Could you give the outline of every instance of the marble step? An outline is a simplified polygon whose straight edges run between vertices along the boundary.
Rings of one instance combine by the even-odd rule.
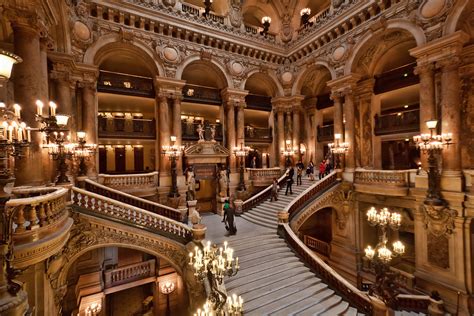
[[[249,241],[264,240],[268,239],[269,238],[279,238],[277,234],[272,230],[264,229],[259,227],[259,228],[260,229],[255,231],[255,236],[254,234],[250,235],[246,233],[245,235],[224,236],[220,239],[215,241],[218,245],[222,245],[224,241],[227,241],[231,247],[235,247],[238,245],[248,243]]]
[[[258,265],[244,270],[240,270],[239,273],[239,279],[253,274],[257,274],[266,270],[272,270],[275,274],[276,270],[276,267],[282,265],[292,264],[296,263],[302,265],[304,264],[296,257],[287,257],[285,258],[279,259],[272,262],[269,262]],[[254,276],[258,278],[258,275]],[[229,281],[232,282],[232,279]]]
[[[255,224],[271,229],[276,229],[278,225],[277,219],[273,220],[263,219],[258,216],[258,214],[244,213],[241,217]]]
[[[301,299],[297,301],[293,304],[280,310],[276,311],[273,315],[278,316],[295,315],[300,312],[322,302],[326,300],[334,295],[334,291],[328,288],[326,284],[322,283],[326,286],[320,290],[316,292],[312,295]]]
[[[285,244],[283,240],[275,239],[277,240],[273,240],[265,241],[265,243],[260,245],[256,244],[252,247],[239,248],[235,247],[234,250],[234,255],[240,257],[244,258],[247,255],[260,252],[264,250],[271,249],[281,246],[285,247]]]
[[[258,216],[261,218],[267,219],[269,220],[273,220],[277,218],[277,213],[275,212],[261,211],[257,209],[256,210],[248,212],[247,214],[250,214]]]
[[[242,269],[270,261],[280,258],[288,257],[294,254],[286,247],[278,247],[276,248],[267,250],[256,253],[243,257],[239,257],[239,264]]]
[[[321,313],[318,315],[324,316],[328,316],[345,314],[349,307],[349,304],[343,300],[336,305],[322,313]]]
[[[296,314],[295,315],[307,316],[312,315],[318,315],[334,307],[340,303],[341,303],[342,299],[339,295],[333,295],[315,305]],[[336,315],[338,314],[334,314],[332,315]]]

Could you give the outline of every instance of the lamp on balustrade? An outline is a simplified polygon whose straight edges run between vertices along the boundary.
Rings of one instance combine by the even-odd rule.
[[[266,38],[268,34],[269,29],[271,22],[271,18],[268,16],[264,16],[261,21],[263,26],[263,28],[261,32],[260,30],[260,34],[264,36]]]
[[[401,227],[401,217],[400,213],[392,212],[387,208],[383,208],[380,210],[375,209],[375,207],[371,207],[367,212],[367,220],[370,226],[377,227],[379,240],[378,244],[373,248],[369,244],[365,249],[365,256],[370,262],[375,271],[376,281],[369,290],[369,294],[374,294],[380,297],[388,306],[392,307],[396,306],[397,285],[395,283],[396,274],[390,270],[390,263],[394,257],[405,254],[405,245],[400,241],[395,241],[392,245],[392,251],[387,246],[388,241],[387,234],[388,229],[397,230]]]
[[[303,8],[300,12],[301,19],[300,26],[305,27],[309,27],[313,25],[313,22],[310,22],[310,18],[311,10],[310,8]]]
[[[349,149],[349,143],[345,142],[341,142],[342,136],[341,134],[338,133],[334,134],[334,136],[335,141],[336,142],[328,144],[328,146],[332,154],[334,154],[336,158],[336,168],[339,169],[340,167],[340,158],[346,154],[344,153],[347,153]]]
[[[176,140],[177,140],[176,136],[170,136],[171,145],[167,146],[168,145],[162,145],[162,154],[168,157],[171,163],[171,168],[172,184],[170,192],[168,196],[174,198],[180,196],[178,192],[177,183],[177,162],[182,154],[185,146],[180,146],[176,145]]]
[[[291,164],[291,157],[295,154],[295,150],[293,149],[291,145],[292,141],[289,139],[288,138],[285,142],[286,148],[281,151],[282,155],[286,158],[286,167],[288,168]]]
[[[443,148],[452,144],[452,133],[446,133],[439,135],[436,132],[437,124],[437,120],[430,120],[425,123],[431,133],[427,133],[418,135],[413,138],[417,146],[423,153],[428,154],[428,190],[425,202],[426,204],[435,205],[442,205],[443,203],[440,192],[438,158],[439,154],[442,152]]]
[[[203,2],[205,10],[203,14],[202,15],[207,18],[209,15],[212,8],[212,4],[213,0],[204,0]]]
[[[166,281],[160,285],[160,292],[165,295],[166,295],[167,300],[166,313],[167,316],[171,315],[170,307],[169,296],[175,289],[175,283],[170,281]]]
[[[218,288],[222,283],[225,276],[233,276],[237,274],[239,269],[239,262],[238,257],[233,257],[234,250],[228,246],[227,240],[224,242],[223,247],[218,248],[215,243],[211,248],[211,243],[209,240],[206,245],[202,250],[196,246],[194,252],[189,252],[189,265],[193,267],[195,277],[202,281],[206,279],[208,280],[211,288],[207,302],[203,309],[198,311],[197,315],[212,315],[212,311],[223,312],[227,312],[231,315],[240,315],[242,311],[243,299],[234,294],[230,298],[227,294]]]
[[[238,191],[245,191],[246,189],[244,177],[244,162],[245,158],[248,154],[251,149],[251,147],[246,146],[245,147],[243,143],[240,143],[240,147],[234,147],[233,150],[234,155],[236,156],[239,161],[239,180]]]
[[[78,173],[78,177],[82,177],[87,175],[87,168],[86,161],[90,159],[90,157],[95,155],[97,146],[96,144],[87,144],[86,139],[86,132],[79,131],[76,133],[77,139],[77,143],[74,144],[73,153],[74,157],[79,160]]]
[[[2,230],[0,244],[0,310],[4,313],[10,315],[25,315],[28,311],[28,295],[22,290],[21,285],[14,281],[14,270],[11,266],[11,258],[13,258],[12,222],[18,208],[13,208],[11,212],[6,213],[5,208],[6,203],[10,197],[10,193],[5,191],[5,187],[14,181],[11,170],[9,157],[21,158],[22,154],[22,149],[30,144],[31,140],[31,129],[23,122],[21,122],[21,107],[15,103],[12,108],[8,108],[5,103],[0,102],[0,202],[1,224]],[[4,85],[10,78],[13,65],[22,61],[20,57],[4,50],[0,50],[0,86]]]

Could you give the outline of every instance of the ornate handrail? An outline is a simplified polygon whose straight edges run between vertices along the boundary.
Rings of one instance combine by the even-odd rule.
[[[192,238],[192,231],[188,226],[167,217],[112,199],[105,196],[74,187],[72,189],[72,197],[73,205],[87,211],[86,213],[106,219],[145,229],[152,232],[183,241],[188,243]]]
[[[311,269],[314,272],[327,284],[340,295],[347,300],[350,304],[354,306],[361,312],[371,315],[381,315],[380,311],[386,310],[386,307],[383,302],[374,297],[372,297],[358,289],[346,280],[320,258],[301,241],[291,229],[288,223],[280,223],[281,227],[283,227],[282,232],[286,241]]]
[[[120,189],[124,189],[137,186],[141,187],[145,186],[150,187],[158,187],[158,171],[149,173],[133,174],[122,174],[118,175],[100,174],[98,175],[98,179],[99,183],[111,188]]]
[[[400,133],[417,132],[419,131],[420,121],[419,110],[417,109],[415,110],[411,110],[394,113],[379,115],[376,114],[374,117],[374,134],[378,136],[380,135],[384,135]]]
[[[13,221],[13,225],[12,229],[14,234],[13,238],[22,236],[29,231],[34,231],[40,228],[48,226],[57,223],[60,219],[65,219],[67,214],[66,203],[68,190],[61,188],[24,188],[15,190],[13,194],[28,197],[12,198],[6,202],[6,210],[7,214],[14,214]]]
[[[410,181],[410,172],[413,170],[356,170],[354,176],[354,183],[358,184],[377,185],[385,185],[401,187],[409,187]]]
[[[153,139],[156,137],[155,128],[156,124],[155,119],[118,118],[116,117],[109,118],[104,116],[98,116],[99,137],[108,138],[140,138]]]
[[[147,261],[136,263],[113,269],[104,271],[104,275],[105,283],[105,288],[109,288],[133,281],[143,279],[149,277],[155,276],[155,258]]]
[[[183,221],[183,216],[180,211],[170,207],[138,197],[116,190],[100,184],[89,179],[85,179],[85,189],[88,191],[93,192],[112,199],[153,213],[159,215],[178,221]]]
[[[265,200],[269,198],[270,198],[272,188],[272,184],[259,193],[244,201],[242,205],[242,212],[248,211],[261,203]],[[284,173],[278,180],[278,185],[281,187],[283,183],[284,183],[286,179],[286,175]]]
[[[309,248],[315,251],[324,256],[329,258],[331,250],[331,247],[329,243],[323,241],[308,235],[304,235],[304,244]]]
[[[304,191],[295,199],[286,206],[282,211],[288,213],[290,219],[305,205],[310,201],[315,199],[318,195],[326,190],[326,189],[331,187],[338,182],[337,175],[336,171],[332,171],[329,175],[312,185]]]
[[[278,166],[273,168],[246,168],[249,173],[249,179],[252,180],[262,180],[262,178],[271,179],[276,178],[278,179],[281,175],[281,170]]]

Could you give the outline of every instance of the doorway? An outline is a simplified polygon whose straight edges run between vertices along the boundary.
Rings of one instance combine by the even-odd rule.
[[[196,191],[197,208],[201,212],[215,212],[217,207],[216,198],[217,183],[216,164],[194,164],[194,171],[197,184]]]

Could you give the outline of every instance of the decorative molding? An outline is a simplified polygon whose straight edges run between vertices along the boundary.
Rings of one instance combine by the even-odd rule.
[[[437,206],[423,203],[420,207],[420,209],[424,215],[423,222],[429,234],[431,234],[437,237],[442,236],[448,236],[452,234],[455,227],[454,221],[458,213],[455,209],[451,209],[446,205]]]

